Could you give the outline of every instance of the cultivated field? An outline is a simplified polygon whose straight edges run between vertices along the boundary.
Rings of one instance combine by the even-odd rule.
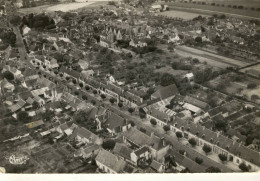
[[[190,20],[194,18],[200,16],[198,15],[204,16],[205,16],[205,15],[198,13],[182,12],[184,11],[170,10],[172,11],[167,11],[159,13],[159,15],[163,15],[168,17],[177,18],[181,18],[186,20]]]
[[[184,46],[178,46],[175,51],[177,53],[180,55],[188,57],[198,58],[201,62],[206,62],[210,65],[218,68],[235,67],[240,67],[248,65],[248,64],[237,60],[221,56],[211,53],[193,48]]]
[[[260,8],[260,2],[248,3],[244,2],[239,4],[240,3],[235,4],[234,2],[230,3],[226,2],[227,3],[215,3],[220,5],[210,6],[211,3],[204,5],[200,4],[188,3],[174,2],[176,3],[164,3],[168,5],[169,5],[170,9],[173,10],[183,10],[183,11],[196,13],[209,15],[218,14],[225,14],[230,16],[234,16],[244,18],[249,18],[253,17],[259,19],[260,15],[260,11],[255,10],[251,10],[251,8],[258,9],[256,8]],[[247,7],[243,9],[232,8],[229,8],[228,5],[230,5],[230,4],[238,6],[239,5],[249,5],[244,7]]]

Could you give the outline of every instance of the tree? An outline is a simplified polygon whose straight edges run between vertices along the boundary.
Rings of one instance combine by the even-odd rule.
[[[114,104],[115,100],[114,98],[110,98],[109,100],[111,104]]]
[[[146,133],[146,129],[142,127],[140,129],[141,132]]]
[[[103,148],[107,150],[113,150],[113,149],[115,146],[116,142],[114,140],[110,139],[105,141],[104,141],[102,145]]]
[[[222,118],[218,119],[217,118],[213,120],[213,124],[215,129],[226,132],[226,131],[228,124],[226,120],[224,119],[220,119]]]
[[[204,144],[203,148],[202,148],[205,153],[207,154],[212,151],[212,149],[209,145],[205,144]]]
[[[9,45],[11,45],[13,48],[16,44],[16,36],[14,32],[10,31],[6,32],[1,32],[0,34],[0,38],[1,38],[3,43]]]
[[[183,137],[183,134],[180,132],[178,131],[175,133],[178,139],[178,140]]]
[[[189,139],[188,142],[193,146],[191,147],[195,147],[197,144],[196,140],[193,138]]]
[[[247,165],[243,162],[239,165],[239,168],[244,172],[249,172],[249,169]]]
[[[96,103],[96,101],[95,100],[91,100],[91,102],[94,106]]]
[[[22,18],[18,15],[13,15],[10,19],[10,23],[14,26],[19,26],[21,24],[22,20]]]
[[[203,159],[199,157],[196,157],[195,160],[196,163],[201,164],[203,163]]]
[[[66,77],[67,82],[69,79],[70,81],[70,77]]]
[[[118,107],[122,108],[123,107],[123,103],[121,102],[119,102],[118,105]]]
[[[79,85],[82,89],[83,86],[83,83],[79,83]]]
[[[29,115],[26,111],[20,111],[17,115],[17,119],[18,121],[23,123],[27,123],[31,121],[31,117]]]
[[[34,109],[37,109],[39,107],[39,103],[35,101],[34,101],[32,105],[33,110]]]
[[[135,125],[135,124],[131,119],[130,123],[133,128]]]
[[[41,116],[44,121],[51,121],[51,119],[55,116],[54,112],[50,110],[46,110],[46,112],[41,113]]]
[[[58,74],[61,76],[59,77],[63,77],[63,74],[62,73]]]
[[[195,40],[197,43],[202,43],[202,38],[200,37],[196,37]]]
[[[73,93],[77,96],[80,94],[78,93],[80,92],[76,91]]]
[[[164,129],[165,132],[168,132],[170,130],[170,126],[168,125],[164,125],[163,129]]]
[[[14,76],[13,73],[10,72],[10,71],[6,71],[3,73],[3,77],[7,79],[9,81],[10,81],[14,80]]]
[[[89,98],[85,95],[83,95],[82,98],[83,100],[87,100]]]
[[[150,122],[153,126],[156,126],[157,125],[157,121],[155,119],[151,119]]]
[[[104,94],[101,94],[101,98],[104,100],[106,97]]]
[[[72,80],[73,84],[76,84],[78,82],[74,79]]]
[[[208,167],[205,171],[208,173],[219,173],[222,171],[217,167],[216,167],[210,166],[212,167]]]
[[[89,86],[85,86],[85,88],[87,91],[91,88]]]
[[[93,94],[97,94],[97,90],[93,90]]]
[[[175,83],[175,80],[173,75],[168,73],[164,73],[160,78],[160,85],[165,86],[171,85],[171,84]]]
[[[131,115],[134,111],[134,109],[130,107],[128,110],[128,111]]]
[[[219,159],[223,162],[227,161],[227,156],[224,154],[218,154]]]

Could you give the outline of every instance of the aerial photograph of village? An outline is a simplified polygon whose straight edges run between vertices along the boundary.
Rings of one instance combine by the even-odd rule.
[[[25,174],[42,173],[119,174],[158,173],[217,173],[256,172],[260,171],[260,0],[0,0],[0,173],[21,173]]]

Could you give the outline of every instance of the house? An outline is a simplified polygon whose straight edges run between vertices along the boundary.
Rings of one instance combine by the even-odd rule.
[[[85,80],[89,78],[89,77],[93,77],[95,72],[91,69],[89,70],[84,70],[81,72],[81,76],[83,80]]]
[[[119,173],[123,173],[125,166],[126,168],[127,163],[122,159],[121,159],[115,155],[110,152],[103,149],[98,153],[98,154],[96,158],[95,158],[97,166],[98,166],[101,171],[108,173],[114,173],[112,174]]]
[[[44,61],[45,64],[48,69],[54,69],[59,67],[59,64],[58,64],[56,59],[54,58],[53,58],[47,57],[49,58],[45,58]]]
[[[167,99],[171,99],[175,96],[179,94],[178,88],[177,88],[175,84],[171,84],[171,85],[163,87],[161,87],[151,95],[151,99],[161,98],[160,99],[162,100]]]
[[[143,40],[134,38],[133,37],[129,43],[130,46],[138,48],[146,47],[147,45],[147,43]]]
[[[87,144],[92,143],[101,144],[100,141],[99,137],[90,131],[85,128],[81,127],[79,127],[75,129],[71,135],[70,138],[75,140],[76,141],[80,143],[84,143]]]
[[[148,160],[150,158],[151,158],[150,150],[148,146],[144,146],[134,151],[130,154],[131,160],[135,165],[137,165],[139,160],[139,159],[143,159]]]
[[[131,162],[129,163],[133,163],[131,161],[131,154],[133,151],[132,149],[128,147],[124,144],[122,143],[118,143],[118,141],[115,145],[114,149],[113,150],[113,154],[114,154],[120,157],[126,161]]]
[[[41,126],[44,124],[43,120],[36,120],[38,121],[34,121],[30,123],[26,124],[27,127],[31,129],[40,127]]]
[[[206,103],[190,96],[185,96],[184,101],[184,102],[192,105],[202,109],[202,110],[206,111],[211,107]]]
[[[22,28],[22,32],[23,36],[25,36],[32,30],[27,26],[25,24]]]
[[[89,63],[85,60],[80,59],[78,62],[78,64],[82,70],[86,70],[89,66]]]
[[[93,158],[93,157],[97,156],[97,155],[101,149],[101,146],[100,145],[92,144],[93,145],[88,145],[85,147],[81,148],[81,149],[76,151],[76,153],[74,153],[74,157],[81,157],[85,159]]]
[[[194,79],[194,74],[192,73],[186,73],[188,74],[184,75],[184,78],[186,78],[190,81],[193,81]]]
[[[165,170],[165,166],[161,163],[160,163],[155,160],[154,159],[150,165],[151,168],[155,170],[155,171],[159,173],[163,173]]]
[[[118,134],[118,133],[127,131],[131,126],[130,122],[129,122],[122,117],[112,112],[108,111],[107,114],[108,114],[108,118],[105,122],[104,124],[109,133],[113,135]]]
[[[0,82],[0,86],[1,94],[4,94],[6,92],[13,92],[15,88],[15,87],[12,83],[8,82],[5,78]]]

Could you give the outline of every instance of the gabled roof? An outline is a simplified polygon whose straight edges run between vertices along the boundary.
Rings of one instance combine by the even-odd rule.
[[[130,154],[131,154],[133,150],[123,144],[119,143],[116,143],[114,149],[113,148],[113,153],[118,155],[126,159],[131,160]]]
[[[129,130],[123,133],[124,138],[125,137],[129,140],[135,144],[139,146],[142,146],[148,144],[148,145],[151,144],[151,140],[149,136],[144,133],[140,131],[135,128],[130,128]]]
[[[189,103],[190,104],[200,108],[204,110],[208,109],[209,107],[210,106],[206,103],[195,98],[189,96],[185,96],[184,101],[185,102]]]
[[[105,123],[109,129],[113,130],[113,129],[124,126],[125,125],[127,125],[126,122],[123,117],[120,116],[112,112],[111,111],[107,121]]]
[[[75,78],[79,78],[80,77],[80,73],[74,70],[66,68],[67,67],[62,66],[60,69],[60,71],[65,73]]]
[[[98,153],[98,154],[95,160],[98,162],[99,162],[107,167],[111,169],[117,173],[122,172],[126,165],[126,162],[123,160],[119,158],[115,155],[103,149]]]
[[[164,87],[161,88],[151,95],[153,97],[162,99],[162,100],[175,95],[179,94],[179,92],[175,84],[171,84],[171,85]]]
[[[134,150],[135,155],[139,157],[141,155],[147,152],[149,152],[149,147],[148,146],[144,146],[140,148],[135,151]]]
[[[159,170],[161,167],[163,165],[155,160],[154,159],[150,165],[150,167],[156,170],[156,171],[160,171]]]

